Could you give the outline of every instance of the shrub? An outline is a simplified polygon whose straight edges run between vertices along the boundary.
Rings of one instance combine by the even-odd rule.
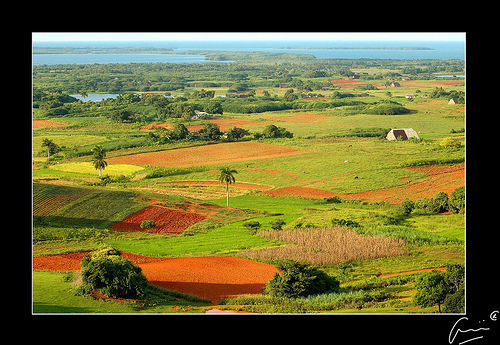
[[[451,195],[449,201],[449,208],[451,212],[456,213],[463,213],[465,210],[465,188],[464,186],[456,188],[453,193]]]
[[[243,224],[243,226],[249,230],[252,234],[255,234],[257,230],[261,227],[261,224],[257,221],[251,221]]]
[[[402,202],[400,206],[400,207],[403,212],[403,214],[408,215],[412,212],[415,207],[415,203],[409,199],[407,198],[405,198]]]
[[[154,221],[152,220],[143,220],[140,225],[141,229],[150,229],[155,227],[156,225]]]
[[[331,221],[333,226],[337,226],[352,227],[360,227],[360,224],[356,222],[351,220],[339,219],[333,218]]]
[[[82,269],[82,285],[79,289],[80,293],[90,294],[95,289],[108,297],[119,298],[136,298],[143,297],[148,284],[147,280],[143,274],[141,268],[135,265],[129,260],[123,258],[120,252],[110,246],[105,246],[92,253],[91,257],[87,256],[81,261]]]
[[[336,196],[333,197],[325,198],[325,202],[330,203],[342,203],[342,199],[340,197]]]
[[[285,225],[285,221],[281,219],[277,219],[276,221],[270,223],[271,226],[273,230],[282,230],[282,226]]]
[[[434,200],[429,198],[423,197],[425,198],[420,199],[415,202],[415,209],[418,209],[433,213],[435,209]]]
[[[338,290],[339,282],[336,278],[325,273],[307,264],[298,262],[291,260],[285,260],[277,263],[276,266],[281,274],[276,273],[272,279],[267,283],[263,293],[275,297],[280,297],[295,298],[324,293],[331,292]]]

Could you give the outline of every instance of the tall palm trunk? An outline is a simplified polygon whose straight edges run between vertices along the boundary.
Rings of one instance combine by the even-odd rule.
[[[227,208],[228,206],[229,195],[228,190],[228,182],[226,182],[226,192],[227,204]]]

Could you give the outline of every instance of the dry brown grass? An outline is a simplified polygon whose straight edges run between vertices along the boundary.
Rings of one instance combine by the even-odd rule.
[[[271,239],[279,240],[289,244],[285,246],[268,248],[255,250],[244,250],[238,254],[258,259],[289,259],[308,262],[314,265],[332,265],[356,260],[403,255],[406,253],[403,248],[405,241],[377,236],[368,236],[359,234],[353,230],[341,227],[334,227],[332,228],[322,228],[291,230],[274,231],[270,230],[260,231],[259,235]]]

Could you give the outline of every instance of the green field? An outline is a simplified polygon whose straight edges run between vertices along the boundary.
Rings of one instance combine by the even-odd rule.
[[[315,230],[343,228],[355,239],[378,239],[399,245],[397,253],[315,266],[340,281],[340,291],[293,299],[275,299],[266,295],[238,296],[223,299],[216,308],[264,313],[437,313],[436,306],[418,307],[414,302],[416,278],[426,272],[409,273],[383,279],[384,275],[465,263],[465,214],[416,208],[405,214],[401,210],[401,203],[367,197],[349,198],[351,194],[405,188],[414,202],[424,194],[432,197],[445,186],[449,198],[453,189],[460,187],[460,179],[435,186],[433,181],[449,176],[438,168],[461,166],[465,161],[465,104],[447,104],[452,95],[463,97],[465,86],[459,78],[440,79],[432,76],[446,68],[457,70],[463,69],[461,61],[356,61],[350,68],[347,61],[321,61],[298,55],[219,53],[237,60],[236,64],[181,64],[119,64],[76,67],[72,65],[35,67],[33,118],[67,123],[67,127],[33,129],[32,143],[33,165],[33,257],[95,250],[104,243],[124,252],[145,256],[174,258],[231,256],[273,264],[280,258],[312,261],[327,253],[325,239],[312,241]],[[150,287],[144,299],[133,301],[102,300],[75,294],[78,274],[40,269],[33,271],[33,313],[203,313],[214,306],[210,302],[178,292]],[[94,147],[99,144],[106,152],[104,160],[150,152],[168,153],[174,150],[231,141],[252,141],[304,151],[300,154],[230,160],[220,151],[221,162],[217,164],[182,166],[160,169],[154,164],[108,164],[102,171],[105,180],[99,180],[97,169],[92,165]],[[204,218],[177,234],[115,230],[111,227],[151,206],[193,212],[204,212]],[[211,118],[219,126],[240,127],[249,131],[241,138],[232,139],[225,127],[216,138],[207,137],[200,128],[209,120],[189,118],[197,111],[205,110],[218,101],[223,110]],[[99,102],[75,102],[62,96],[81,91],[89,93],[112,92],[123,94],[118,99]],[[412,128],[419,134],[419,140],[387,141],[384,136],[391,128]],[[151,124],[183,124],[192,131],[179,140],[173,131],[142,129]],[[268,195],[277,189],[293,188],[325,192],[329,197],[310,198],[306,195]],[[226,185],[217,181],[222,167],[235,169],[236,185],[229,185],[229,208],[226,208]],[[271,123],[292,133],[292,137],[261,137]],[[52,141],[61,148],[47,159],[47,150],[40,145],[45,138]],[[203,97],[199,93],[214,90],[214,96],[224,96],[233,90],[239,97]],[[289,232],[297,237],[292,242],[270,238]],[[356,244],[347,240],[334,244],[348,251]],[[385,107],[402,111],[397,114],[376,113]],[[409,167],[437,168],[437,175]],[[456,138],[456,145],[443,146],[444,138]],[[401,80],[402,87],[384,86],[391,80]],[[160,96],[168,92],[185,97],[168,99]],[[371,88],[342,87],[349,84],[378,86]],[[347,80],[352,83],[336,84],[331,80]],[[285,99],[290,88],[296,98]],[[307,93],[320,93],[320,97],[308,97]],[[320,76],[311,76],[311,71],[321,71]],[[411,100],[404,97],[409,93],[417,96]],[[250,229],[251,222],[258,223],[258,228]],[[281,229],[272,227],[281,220]]]

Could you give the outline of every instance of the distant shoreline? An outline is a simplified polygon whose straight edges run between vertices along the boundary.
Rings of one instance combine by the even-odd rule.
[[[284,46],[286,47],[281,47],[271,48],[274,49],[311,49],[320,50],[318,49],[333,50],[341,49],[348,50],[375,50],[373,49],[380,50],[434,50],[433,48],[423,47],[296,47]]]

